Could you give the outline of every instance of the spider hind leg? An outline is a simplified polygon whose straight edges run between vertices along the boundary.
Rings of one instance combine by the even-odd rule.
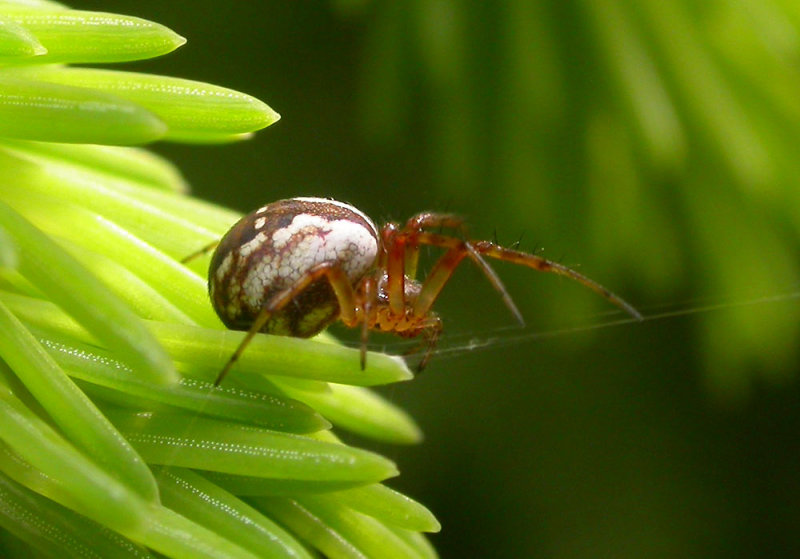
[[[366,316],[357,310],[357,296],[344,270],[337,263],[325,262],[312,268],[291,286],[276,293],[264,304],[242,340],[221,371],[214,382],[215,387],[219,385],[257,333],[263,329],[273,315],[283,309],[289,304],[296,300],[299,295],[310,286],[321,279],[326,279],[332,288],[339,305],[339,318],[346,324],[350,326],[356,325],[358,321]],[[362,349],[362,359],[365,363],[365,349]],[[320,329],[328,324],[322,324]]]
[[[216,240],[210,243],[191,253],[180,260],[180,264],[186,264],[210,252],[216,248],[220,244],[221,240]]]

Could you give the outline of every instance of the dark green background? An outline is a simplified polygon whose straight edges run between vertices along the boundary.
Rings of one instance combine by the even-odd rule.
[[[678,44],[690,32],[719,74],[691,73],[697,58],[653,42],[643,14],[624,2],[503,2],[466,9],[458,2],[357,3],[88,0],[75,7],[136,15],[165,24],[190,40],[171,56],[126,67],[212,82],[252,94],[282,113],[282,120],[249,142],[223,146],[156,145],[185,171],[196,195],[245,211],[279,198],[302,195],[328,196],[353,203],[377,220],[403,219],[420,210],[450,210],[469,216],[472,235],[511,243],[523,234],[522,247],[571,265],[623,295],[649,316],[665,310],[699,310],[689,315],[518,340],[517,335],[599,325],[622,317],[593,295],[567,281],[498,263],[496,267],[529,323],[519,332],[501,301],[475,270],[461,269],[437,307],[445,321],[444,351],[416,381],[383,391],[417,418],[427,436],[423,444],[409,449],[379,445],[377,449],[398,462],[403,475],[390,483],[431,507],[444,529],[432,538],[443,557],[698,557],[791,557],[800,553],[799,398],[797,383],[797,300],[780,296],[797,290],[797,185],[794,160],[799,127],[791,94],[798,81],[793,65],[764,64],[763,83],[737,68],[737,52],[747,68],[775,60],[726,27],[735,8],[711,1],[703,8],[677,1],[686,21],[661,20]],[[682,152],[649,148],[638,134],[636,114],[601,39],[623,37],[622,31],[595,18],[591,5],[619,7],[652,54],[683,129]],[[728,92],[753,128],[737,136],[724,132],[726,99],[703,80]],[[760,296],[778,296],[778,301],[703,311],[707,305],[744,303]],[[770,86],[785,84],[788,106],[771,106]],[[447,351],[487,337],[498,341],[479,351]],[[762,145],[775,172],[748,163]],[[694,91],[710,91],[711,104],[703,107]],[[391,338],[379,338],[391,351],[402,352]],[[682,85],[695,77],[701,90]],[[798,52],[781,52],[791,64]]]

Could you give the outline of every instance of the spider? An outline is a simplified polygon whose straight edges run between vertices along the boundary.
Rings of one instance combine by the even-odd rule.
[[[403,225],[388,222],[379,230],[370,218],[351,205],[330,199],[299,197],[270,203],[245,216],[219,241],[187,257],[186,261],[216,246],[209,268],[209,293],[215,311],[227,327],[248,332],[215,380],[218,386],[257,332],[306,338],[315,335],[337,319],[352,328],[361,327],[360,366],[366,365],[366,345],[370,329],[393,333],[406,338],[422,337],[421,348],[427,348],[416,369],[422,370],[430,359],[442,329],[442,320],[431,308],[461,261],[466,258],[475,263],[496,290],[519,323],[524,324],[522,316],[498,277],[483,257],[489,257],[572,278],[597,293],[641,321],[641,316],[633,307],[594,281],[559,263],[482,240],[468,240],[432,231],[445,229],[464,231],[464,221],[456,215],[425,212],[413,216]],[[424,280],[415,279],[421,245],[439,247],[445,251]]]

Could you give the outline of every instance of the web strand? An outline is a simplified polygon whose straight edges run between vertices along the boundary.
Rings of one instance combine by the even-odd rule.
[[[666,320],[675,318],[719,312],[739,308],[779,303],[800,299],[800,289],[789,292],[727,301],[703,299],[695,299],[675,304],[654,305],[642,310],[642,321],[626,316],[615,310],[601,313],[589,318],[584,323],[541,331],[513,326],[504,326],[478,333],[455,333],[442,335],[440,346],[434,351],[434,359],[458,356],[467,353],[483,350],[490,350],[512,346],[543,339],[549,339],[578,334],[601,329]],[[406,341],[394,341],[389,343],[368,345],[370,350],[400,353],[414,346],[414,342]],[[358,342],[344,342],[347,346],[358,347]]]

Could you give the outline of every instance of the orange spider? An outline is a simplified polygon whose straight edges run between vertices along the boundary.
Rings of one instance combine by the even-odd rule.
[[[365,366],[368,334],[370,330],[389,332],[408,338],[422,336],[427,349],[418,366],[419,371],[427,365],[442,329],[442,321],[431,307],[460,262],[466,257],[481,269],[519,322],[523,323],[522,317],[499,278],[485,260],[485,256],[572,278],[596,292],[638,320],[642,317],[633,307],[594,281],[558,263],[482,240],[466,240],[429,231],[442,228],[462,230],[463,220],[451,214],[421,213],[409,219],[403,227],[389,222],[379,230],[366,215],[351,205],[328,199],[299,197],[270,203],[242,218],[220,241],[211,260],[209,271],[209,292],[215,311],[228,328],[248,332],[217,378],[215,384],[219,384],[257,332],[306,338],[315,335],[338,318],[350,328],[361,327],[361,368]],[[424,281],[415,279],[420,248],[424,245],[446,249]]]

